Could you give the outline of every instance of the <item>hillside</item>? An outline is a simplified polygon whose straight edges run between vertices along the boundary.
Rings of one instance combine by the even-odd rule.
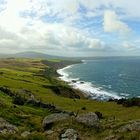
[[[139,140],[140,138],[140,108],[136,106],[132,107],[126,107],[119,105],[115,102],[101,102],[93,100],[89,100],[85,98],[81,92],[73,89],[64,82],[59,80],[57,77],[56,69],[63,67],[67,65],[80,62],[76,61],[67,61],[56,59],[50,59],[46,60],[42,59],[32,59],[10,58],[8,59],[1,59],[0,62],[0,139],[13,139],[45,140],[52,140],[63,139],[61,134],[64,134],[67,129],[73,129],[76,137],[82,140]],[[90,125],[79,122],[78,118],[82,114],[86,114],[90,112],[89,116],[93,116],[95,123],[92,119]],[[58,120],[56,122],[56,115]],[[43,118],[48,117],[47,120]]]
[[[14,57],[17,58],[62,58],[58,56],[49,55],[44,53],[35,52],[31,51],[26,51],[28,52],[21,52],[13,54],[0,54],[0,58]]]

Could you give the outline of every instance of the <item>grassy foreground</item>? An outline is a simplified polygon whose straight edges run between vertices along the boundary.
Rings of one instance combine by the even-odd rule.
[[[132,121],[140,119],[140,107],[129,107],[127,108],[117,104],[114,102],[102,102],[90,100],[85,99],[81,92],[77,90],[72,89],[64,82],[57,79],[56,69],[76,62],[56,60],[27,59],[0,59],[0,87],[8,88],[15,96],[19,96],[26,99],[29,99],[31,95],[36,99],[44,103],[53,105],[62,110],[75,112],[79,114],[97,111],[103,113],[103,119],[101,119],[101,129],[97,131],[97,130],[86,127],[80,124],[74,122],[73,119],[67,120],[66,122],[60,123],[55,124],[51,129],[55,132],[50,136],[46,135],[46,133],[42,127],[42,121],[45,116],[54,113],[47,108],[46,109],[36,106],[29,104],[18,105],[13,103],[14,97],[10,96],[3,91],[0,91],[0,118],[4,119],[10,123],[18,127],[19,131],[15,134],[0,134],[0,139],[33,139],[39,140],[52,139],[57,140],[61,131],[67,128],[72,128],[78,131],[81,139],[86,140],[100,140],[104,139],[109,136],[116,137],[119,139],[124,139],[129,140],[133,139],[140,140],[140,132],[136,131],[120,132],[117,131],[120,127],[125,125]],[[29,131],[31,133],[28,137],[24,138],[20,134],[25,131]]]

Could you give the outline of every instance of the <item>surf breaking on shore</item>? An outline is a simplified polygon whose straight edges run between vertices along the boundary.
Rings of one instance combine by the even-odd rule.
[[[100,88],[102,87],[97,87],[90,82],[82,81],[80,81],[80,78],[73,78],[69,77],[69,75],[66,70],[71,68],[72,67],[76,65],[74,64],[72,65],[70,65],[61,69],[57,70],[57,74],[58,72],[61,76],[59,78],[64,81],[68,83],[71,86],[76,89],[78,89],[82,91],[85,95],[87,97],[91,99],[104,100],[109,100],[110,98],[113,99],[120,99],[123,98],[117,95],[117,94],[113,92],[109,92],[102,89]],[[85,61],[81,61],[84,63],[85,63]]]

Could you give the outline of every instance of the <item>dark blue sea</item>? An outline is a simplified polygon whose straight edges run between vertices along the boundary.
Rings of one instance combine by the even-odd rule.
[[[83,60],[83,63],[78,64],[70,66],[57,71],[62,75],[60,78],[68,82],[69,82],[69,84],[75,88],[81,89],[81,90],[85,92],[86,96],[90,97],[90,98],[102,100],[107,100],[110,98],[118,98],[116,99],[123,98],[140,97],[140,57],[112,57],[108,58],[96,58],[92,60]]]

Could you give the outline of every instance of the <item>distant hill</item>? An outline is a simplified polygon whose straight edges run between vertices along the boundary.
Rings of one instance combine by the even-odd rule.
[[[10,57],[19,58],[51,58],[49,59],[54,58],[62,58],[64,57],[50,55],[42,53],[36,52],[19,52],[21,53],[11,54],[0,54],[0,58],[12,58]]]
[[[67,57],[61,56],[49,55],[45,53],[36,52],[32,51],[28,51],[26,52],[22,52],[14,54],[0,54],[0,58],[38,58],[53,59],[57,59],[72,60],[91,60],[95,59],[93,60],[98,59],[111,59],[109,58],[114,59],[122,58],[120,59],[124,58],[126,59],[127,58],[131,58],[129,57],[133,58],[137,57],[139,56],[115,56],[113,57],[109,56],[111,57],[101,56],[96,56],[90,57],[92,56],[87,57],[89,56],[85,57]]]
[[[52,59],[56,59],[71,60],[80,60],[85,58],[79,57],[68,57],[60,56],[50,55],[43,53],[31,51],[27,51],[29,52],[22,52],[14,54],[0,54],[0,58],[39,58]]]
[[[9,54],[0,54],[0,58],[6,58],[10,56]]]
[[[17,53],[13,55],[16,57],[29,58],[61,58],[59,56],[55,56],[42,53],[36,52],[20,52],[22,53]]]

